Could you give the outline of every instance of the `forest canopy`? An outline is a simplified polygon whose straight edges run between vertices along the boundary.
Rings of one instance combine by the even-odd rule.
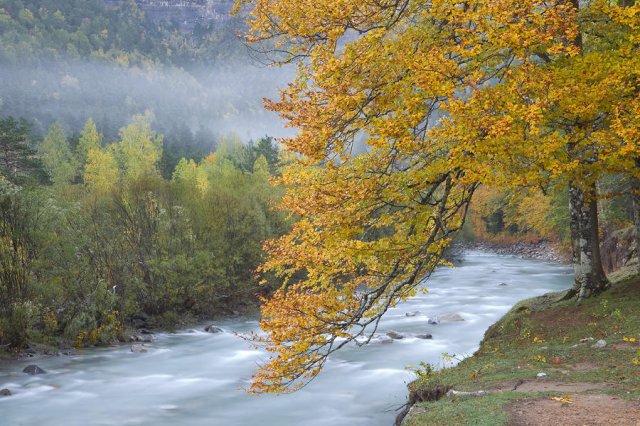
[[[53,124],[41,143],[34,148],[27,124],[10,118],[0,119],[0,144],[3,156],[0,161],[0,344],[20,349],[32,341],[56,346],[71,343],[78,347],[124,340],[125,327],[140,318],[148,318],[149,324],[172,328],[188,320],[221,315],[256,303],[258,294],[270,291],[268,286],[259,287],[254,271],[263,260],[262,240],[282,234],[288,227],[285,217],[270,207],[281,193],[268,182],[280,159],[280,152],[270,137],[254,143],[243,143],[236,135],[225,138],[216,151],[209,153],[201,160],[181,158],[169,179],[163,178],[158,166],[162,155],[162,136],[152,130],[152,114],[135,116],[129,125],[121,129],[119,140],[107,144],[90,118],[77,138],[69,138],[59,124]]]

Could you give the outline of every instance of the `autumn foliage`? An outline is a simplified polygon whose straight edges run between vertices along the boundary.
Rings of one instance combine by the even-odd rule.
[[[247,37],[276,55],[277,62],[297,62],[297,79],[282,91],[280,99],[267,104],[299,131],[296,136],[282,140],[285,146],[297,155],[297,161],[284,172],[279,182],[288,188],[282,206],[299,219],[289,234],[266,244],[270,257],[261,270],[277,274],[284,286],[263,306],[262,328],[266,334],[255,338],[274,355],[254,377],[253,392],[286,392],[300,387],[317,374],[328,354],[359,336],[371,336],[383,312],[415,291],[415,286],[437,266],[452,234],[461,227],[470,198],[480,183],[500,188],[524,187],[544,190],[570,183],[587,194],[597,178],[609,173],[629,173],[640,150],[638,143],[640,6],[624,7],[602,0],[584,2],[527,0],[506,1],[324,0],[238,0],[236,10],[248,9],[251,29]]]

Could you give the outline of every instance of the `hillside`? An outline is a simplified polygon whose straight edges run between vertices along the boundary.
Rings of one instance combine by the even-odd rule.
[[[0,63],[22,63],[39,64],[52,60],[97,59],[122,63],[143,65],[156,62],[184,66],[232,57],[237,54],[240,44],[235,41],[235,31],[240,24],[240,19],[229,17],[231,5],[226,1],[204,2],[166,2],[141,0],[137,2],[90,0],[53,1],[31,0],[27,1],[3,0],[0,4]]]
[[[282,131],[274,115],[263,111],[262,98],[275,95],[275,87],[286,84],[289,72],[256,67],[236,34],[242,19],[227,16],[232,3],[225,1],[194,1],[166,2],[153,1],[51,0],[1,0],[0,6],[0,115],[27,119],[33,126],[33,133],[41,135],[57,120],[69,135],[77,134],[90,116],[107,141],[117,140],[119,131],[135,115],[151,111],[155,114],[154,129],[165,135],[165,156],[163,170],[167,177],[181,156],[188,155],[200,158],[212,150],[222,136],[233,131],[245,138],[258,139],[266,134],[277,135]]]
[[[573,302],[555,302],[558,295],[551,294],[521,302],[488,330],[477,352],[454,367],[434,372],[428,369],[418,370],[418,379],[409,385],[412,408],[402,424],[408,426],[439,424],[456,425],[556,425],[561,417],[564,425],[602,424],[635,425],[640,416],[640,376],[637,369],[640,364],[640,319],[637,314],[637,307],[640,302],[640,278],[627,269],[612,275],[614,285],[611,290],[578,306]]]

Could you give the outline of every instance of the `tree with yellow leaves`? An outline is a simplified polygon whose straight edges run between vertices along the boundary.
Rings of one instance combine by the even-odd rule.
[[[282,143],[299,158],[283,172],[280,182],[288,188],[282,205],[299,219],[289,234],[265,244],[270,256],[261,270],[277,274],[285,284],[263,306],[262,330],[267,334],[255,337],[274,357],[255,374],[252,392],[288,392],[305,384],[319,372],[330,353],[361,336],[370,338],[385,310],[414,293],[416,287],[441,261],[442,252],[463,222],[468,204],[477,185],[537,187],[546,190],[552,185],[571,185],[576,262],[576,291],[582,299],[609,286],[599,264],[595,181],[606,172],[639,173],[630,166],[639,155],[637,116],[640,6],[597,0],[514,0],[425,1],[411,0],[237,0],[236,10],[249,12],[249,43],[268,43],[278,62],[297,62],[297,79],[281,92],[280,100],[266,103],[299,132]]]

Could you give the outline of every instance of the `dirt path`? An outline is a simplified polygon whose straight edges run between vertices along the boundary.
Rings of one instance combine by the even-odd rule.
[[[510,417],[509,425],[514,426],[584,426],[588,425],[619,426],[640,426],[640,402],[625,400],[611,395],[601,394],[568,394],[572,402],[568,403],[554,400],[549,398],[519,401],[509,405],[507,411]]]
[[[614,387],[615,385],[611,383],[567,383],[551,381],[530,380],[532,381],[526,381],[518,385],[514,391],[519,392],[552,392],[575,393],[597,390]]]

